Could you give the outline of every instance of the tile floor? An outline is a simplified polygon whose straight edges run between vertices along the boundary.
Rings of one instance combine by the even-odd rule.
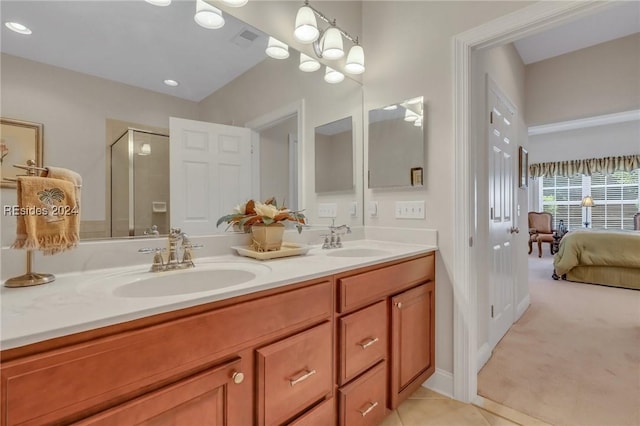
[[[405,401],[385,419],[381,426],[506,426],[535,424],[526,420],[535,420],[517,417],[521,413],[506,412],[505,415],[513,419],[515,414],[519,421],[515,422],[481,408],[475,405],[463,403],[437,393],[425,388],[420,388],[410,397]],[[501,406],[496,407],[492,405],[490,401],[485,400],[494,412],[501,412]]]

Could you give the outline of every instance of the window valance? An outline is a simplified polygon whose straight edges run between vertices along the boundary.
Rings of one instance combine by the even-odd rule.
[[[530,164],[529,169],[529,173],[532,178],[558,176],[570,177],[579,174],[590,176],[594,173],[610,174],[619,171],[625,171],[630,172],[636,169],[640,168],[640,155],[629,155],[627,156],[611,157],[590,159],[574,160],[555,162]]]

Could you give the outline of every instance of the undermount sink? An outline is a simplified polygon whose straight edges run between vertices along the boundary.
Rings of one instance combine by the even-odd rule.
[[[356,247],[352,248],[346,248],[329,251],[326,256],[343,257],[372,257],[379,256],[388,255],[391,253],[388,251],[379,249],[360,247]]]
[[[189,269],[154,273],[150,272],[139,272],[108,276],[100,280],[96,280],[88,285],[83,286],[85,290],[93,292],[107,293],[117,297],[138,298],[176,296],[224,289],[251,281],[259,275],[265,274],[271,270],[268,266],[252,264],[222,262],[218,263],[205,263]]]

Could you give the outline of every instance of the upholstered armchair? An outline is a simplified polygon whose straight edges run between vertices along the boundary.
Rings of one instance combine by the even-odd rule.
[[[639,212],[635,214],[633,220],[634,218],[634,230],[640,230],[640,212]]]
[[[550,248],[550,253],[554,255],[554,233],[555,231],[552,227],[553,217],[551,213],[545,212],[528,212],[529,238],[528,244],[529,250],[528,254],[531,254],[534,241],[538,246],[538,256],[542,257],[542,243],[548,243]]]

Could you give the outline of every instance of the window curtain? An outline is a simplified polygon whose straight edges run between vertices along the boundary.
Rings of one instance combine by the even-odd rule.
[[[631,155],[625,156],[600,158],[543,163],[530,164],[529,171],[531,178],[548,177],[557,176],[570,177],[579,174],[590,176],[594,173],[611,174],[617,171],[624,171],[629,172],[640,168],[640,155]]]

